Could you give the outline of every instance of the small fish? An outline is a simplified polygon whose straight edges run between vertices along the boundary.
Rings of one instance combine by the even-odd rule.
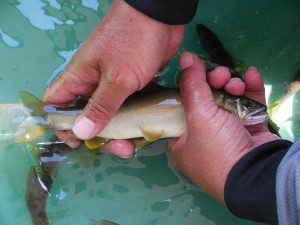
[[[52,184],[52,180],[50,176],[48,177],[49,181],[46,187],[42,180],[47,180],[47,179],[44,175],[42,178],[38,175],[33,166],[28,173],[27,179],[26,198],[25,196],[27,207],[28,208],[33,224],[36,225],[47,225],[49,224],[46,212],[46,202],[49,194],[48,192],[51,188]],[[45,173],[45,175],[50,175],[47,173]],[[46,188],[47,190],[45,190],[45,186]]]
[[[196,26],[196,30],[202,46],[204,51],[208,54],[209,59],[211,63],[216,64],[220,66],[224,66],[228,68],[233,78],[234,77],[243,78],[239,72],[244,72],[247,68],[247,66],[240,60],[238,60],[231,56],[217,36],[217,35],[212,32],[208,27],[203,24],[199,24]]]
[[[293,80],[292,81],[288,86],[283,96],[278,100],[274,102],[269,105],[269,109],[271,109],[277,106],[279,107],[288,99],[300,90],[300,68],[296,73]]]
[[[58,143],[60,144],[44,145],[33,145],[31,144],[27,145],[27,149],[33,163],[32,167],[29,171],[27,177],[27,183],[25,199],[26,201],[27,207],[34,225],[47,225],[51,223],[48,220],[46,209],[46,205],[47,199],[50,193],[53,183],[52,175],[56,168],[58,162],[63,159],[64,155],[68,154],[76,150],[74,149],[70,149],[66,144]]]
[[[93,223],[90,224],[97,225],[120,225],[116,223],[109,220],[103,220],[99,221],[92,219],[89,220]]]
[[[162,138],[180,137],[187,129],[185,115],[182,105],[178,89],[171,89],[165,88],[150,94],[128,98],[124,103],[103,131],[98,134],[98,138],[92,140],[84,141],[89,148],[94,148],[100,141],[100,146],[110,139],[129,139],[142,137],[146,140],[137,145],[137,150],[149,143]],[[16,131],[13,138],[13,143],[24,143],[29,142],[41,136],[48,131],[63,130],[72,130],[74,123],[83,110],[63,108],[46,104],[34,96],[27,92],[20,92],[20,98],[24,105],[32,110],[31,114],[24,123],[19,126]],[[251,125],[261,123],[267,119],[266,106],[253,100],[244,97],[232,96],[220,90],[213,90],[213,95],[218,106],[235,115],[245,125]]]
[[[101,220],[100,223],[100,225],[120,225],[116,223],[108,220]]]
[[[234,57],[227,51],[222,43],[217,36],[217,35],[212,32],[208,27],[203,24],[199,24],[195,27],[202,46],[204,50],[208,55],[210,61],[204,59],[208,73],[218,66],[224,66],[228,68],[230,73],[232,77],[237,77],[243,80],[242,75],[246,72],[248,67],[243,61],[238,59]],[[279,128],[274,121],[273,122],[269,116],[268,121],[268,127],[270,131],[278,136],[280,136],[279,132]],[[272,104],[271,108],[277,105],[280,102],[278,101]]]

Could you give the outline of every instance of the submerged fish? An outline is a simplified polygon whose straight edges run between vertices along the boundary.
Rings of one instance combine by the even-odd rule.
[[[75,149],[71,149],[65,144],[53,141],[51,142],[58,144],[44,145],[31,145],[33,144],[27,145],[27,149],[33,163],[32,167],[29,171],[27,177],[27,183],[25,200],[26,200],[27,207],[34,225],[47,225],[51,224],[48,220],[46,208],[47,199],[50,194],[51,189],[54,181],[52,177],[56,170],[56,165],[63,159],[65,155],[77,150]]]
[[[150,94],[129,98],[124,103],[103,131],[98,134],[102,141],[100,145],[103,145],[108,139],[128,139],[144,137],[146,142],[142,143],[137,148],[143,147],[147,143],[155,141],[161,138],[165,138],[178,137],[185,132],[187,128],[184,110],[182,106],[178,89],[165,89]],[[56,106],[46,104],[29,93],[25,92],[20,92],[20,98],[24,105],[32,110],[31,114],[25,122],[18,127],[13,139],[14,143],[22,143],[29,142],[49,131],[60,130],[72,130],[74,123],[82,110],[76,109],[61,108]],[[213,90],[213,95],[218,106],[235,115],[245,125],[251,125],[261,123],[267,119],[266,106],[253,100],[244,97],[232,96],[220,90]],[[86,141],[87,146],[92,148],[96,145],[95,140]]]
[[[108,220],[101,220],[100,223],[100,225],[120,225],[116,223]]]
[[[206,68],[209,68],[207,72],[209,72],[218,66],[224,66],[228,68],[230,73],[232,77],[237,77],[243,80],[242,75],[246,72],[248,67],[243,61],[232,56],[225,48],[223,44],[219,39],[216,34],[213,33],[208,27],[203,24],[197,24],[196,29],[197,33],[204,51],[207,53],[210,61],[205,60]],[[269,116],[268,121],[268,127],[270,131],[280,137],[279,130],[280,128],[276,125],[274,121],[273,122]],[[269,108],[271,108],[279,104],[279,102],[284,101],[283,98],[272,104]],[[297,85],[293,85],[287,93],[295,92],[296,88],[294,87]]]
[[[224,66],[228,68],[232,76],[233,77],[237,77],[242,79],[242,77],[240,73],[239,72],[243,73],[247,70],[247,66],[242,61],[235,58],[231,56],[231,55],[225,48],[223,44],[219,39],[216,34],[213,33],[208,27],[203,24],[198,24],[196,27],[196,31],[197,33],[204,51],[208,54],[209,59],[211,62],[220,66]]]
[[[93,219],[89,220],[93,223],[90,224],[97,225],[120,225],[116,223],[109,220],[104,220],[98,221]]]
[[[292,81],[287,87],[283,96],[278,100],[269,105],[269,109],[271,109],[277,106],[279,107],[288,99],[300,90],[300,68],[296,73]]]

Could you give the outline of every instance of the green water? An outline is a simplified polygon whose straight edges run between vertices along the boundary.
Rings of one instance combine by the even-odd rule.
[[[79,151],[68,154],[57,164],[54,185],[47,203],[47,211],[50,223],[55,225],[78,224],[92,224],[103,219],[107,219],[125,225],[163,225],[167,224],[212,225],[236,224],[243,225],[258,224],[236,218],[229,213],[227,209],[174,171],[165,152],[167,142],[161,141],[141,152],[135,157],[126,160],[98,152]],[[3,0],[0,7],[0,103],[16,103],[18,90],[28,91],[37,96],[41,96],[50,77],[59,71],[106,13],[112,1],[81,0],[65,0]],[[187,28],[187,34],[181,49],[204,55],[194,29],[197,23],[204,23],[218,35],[232,55],[242,60],[249,66],[256,66],[262,74],[269,91],[269,103],[281,96],[300,64],[298,54],[300,50],[299,40],[300,4],[297,0],[284,1],[237,1],[201,0],[197,15]],[[17,224],[32,224],[24,199],[25,195],[27,174],[32,164],[25,145],[1,145],[0,150],[0,225]],[[292,117],[280,123],[283,137],[293,140],[300,135],[298,94],[289,105]],[[170,86],[174,84],[179,75],[177,55],[167,68],[164,76],[159,79],[161,83]]]

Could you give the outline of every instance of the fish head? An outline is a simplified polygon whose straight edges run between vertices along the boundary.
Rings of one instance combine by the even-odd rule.
[[[237,115],[243,123],[245,125],[253,125],[261,123],[267,120],[268,118],[267,110],[267,106],[254,100],[248,98],[242,97],[238,97],[236,100],[236,111]]]

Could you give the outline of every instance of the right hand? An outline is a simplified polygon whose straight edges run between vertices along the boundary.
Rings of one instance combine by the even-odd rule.
[[[76,99],[78,95],[80,95],[90,99],[82,114],[76,122],[73,131],[79,139],[90,139],[97,135],[107,124],[126,98],[133,93],[143,88],[154,76],[175,54],[179,48],[184,36],[184,25],[177,26],[164,24],[153,19],[138,11],[122,0],[115,0],[107,14],[103,20],[89,37],[78,50],[70,62],[64,70],[47,89],[44,95],[44,100],[48,103],[57,105],[70,102]],[[104,147],[107,151],[122,157],[129,157],[133,152],[133,146],[130,141],[122,140],[120,141],[112,141]],[[79,145],[78,139],[72,138],[65,132],[57,133],[72,147]]]
[[[269,132],[266,122],[259,124],[248,126],[243,126],[239,120],[232,114],[218,107],[215,101],[210,87],[222,88],[234,95],[243,95],[265,104],[265,94],[263,81],[258,71],[253,68],[249,68],[245,74],[245,82],[236,78],[230,79],[230,74],[228,68],[220,67],[211,72],[206,76],[204,63],[195,55],[187,52],[181,54],[180,59],[180,65],[182,72],[179,84],[182,102],[185,110],[187,123],[187,130],[180,138],[171,140],[169,146],[171,160],[176,169],[187,177],[197,185],[201,187],[217,200],[224,203],[224,188],[227,177],[232,168],[242,157],[255,148],[265,143],[279,139],[277,136]]]

